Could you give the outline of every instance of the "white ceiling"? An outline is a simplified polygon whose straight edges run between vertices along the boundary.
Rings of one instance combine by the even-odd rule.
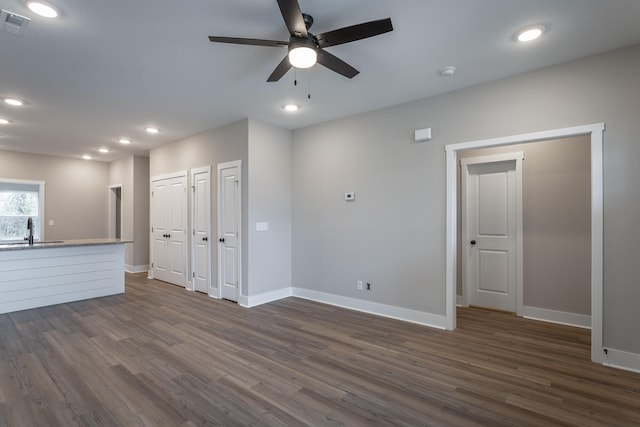
[[[151,148],[247,117],[293,129],[437,94],[622,47],[640,43],[640,0],[299,0],[302,10],[314,16],[313,34],[367,21],[392,17],[394,32],[327,49],[362,72],[351,81],[318,65],[308,71],[298,71],[298,86],[294,86],[293,69],[277,83],[266,83],[267,78],[286,53],[286,49],[209,43],[208,35],[288,40],[288,34],[275,0],[48,0],[62,12],[58,19],[50,20],[33,15],[20,0],[0,0],[0,7],[33,19],[22,36],[0,31],[0,97],[19,97],[29,103],[18,109],[0,103],[0,116],[12,120],[9,125],[0,126],[0,149],[73,157],[88,153],[98,160],[111,161],[131,154],[146,155]],[[512,37],[519,28],[538,23],[548,28],[543,38],[528,45],[517,44]],[[299,103],[303,109],[293,114],[284,113],[280,107],[288,102]],[[458,68],[454,77],[441,77],[437,70],[450,64]],[[144,134],[144,126],[156,125],[163,131],[155,136]],[[118,139],[126,136],[134,141],[127,147],[117,144]],[[112,150],[108,155],[97,153],[100,146]],[[310,85],[311,99],[306,99]]]

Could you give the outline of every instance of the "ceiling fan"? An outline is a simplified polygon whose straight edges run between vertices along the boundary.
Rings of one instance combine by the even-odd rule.
[[[277,82],[291,67],[302,68],[312,67],[316,62],[348,78],[352,78],[358,74],[358,70],[325,50],[325,48],[355,41],[379,35],[393,30],[390,18],[367,22],[315,35],[308,32],[313,23],[313,17],[307,14],[302,13],[297,0],[277,0],[280,10],[290,34],[289,41],[280,41],[246,38],[209,36],[209,41],[214,42],[261,46],[288,47],[288,54],[279,64],[268,78],[266,82]]]

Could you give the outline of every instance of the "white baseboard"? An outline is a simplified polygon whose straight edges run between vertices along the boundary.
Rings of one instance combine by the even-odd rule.
[[[241,295],[239,298],[238,304],[244,307],[249,308],[264,304],[291,296],[292,292],[290,287],[289,287],[267,292],[253,296],[247,296]]]
[[[638,373],[640,373],[640,354],[634,353],[608,348],[607,347],[607,352],[604,357],[603,365],[614,368],[622,369]]]
[[[467,306],[466,305],[464,299],[462,295],[456,295],[456,306],[461,307]]]
[[[528,319],[544,321],[548,322],[577,327],[589,329],[591,328],[591,317],[592,316],[559,311],[528,306],[524,306],[522,313],[523,317]]]
[[[149,265],[140,265],[134,266],[126,264],[125,264],[124,268],[126,273],[137,273],[148,272],[149,270]]]
[[[300,288],[292,288],[292,296],[359,311],[381,316],[409,322],[440,329],[446,329],[446,318],[442,315],[436,315],[414,310],[368,301],[321,292]]]

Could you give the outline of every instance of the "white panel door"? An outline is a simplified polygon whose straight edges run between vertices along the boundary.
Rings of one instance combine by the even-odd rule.
[[[193,200],[193,270],[194,290],[206,293],[209,293],[210,281],[211,251],[210,242],[211,215],[210,182],[210,167],[192,170]]]
[[[187,230],[186,211],[186,175],[152,181],[151,207],[152,231],[152,249],[153,253],[152,268],[154,278],[185,287],[186,279],[186,234]]]
[[[240,239],[241,213],[241,187],[240,162],[232,162],[218,165],[218,214],[219,240],[218,272],[221,297],[234,301],[238,301],[240,280],[240,260],[241,256]]]
[[[507,155],[475,158],[462,160],[462,191],[463,280],[468,304],[513,312],[517,311],[518,280],[520,275],[518,257],[522,209],[520,169],[522,156],[521,152]]]
[[[151,209],[152,237],[152,251],[153,255],[152,264],[152,269],[153,277],[159,280],[169,281],[170,260],[167,251],[167,237],[169,226],[168,214],[166,209],[167,201],[167,183],[165,179],[162,181],[154,181],[152,184]]]

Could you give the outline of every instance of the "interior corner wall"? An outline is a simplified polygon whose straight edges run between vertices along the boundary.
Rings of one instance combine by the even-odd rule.
[[[482,149],[460,151],[458,159],[519,151],[524,153],[522,191],[523,197],[523,306],[589,316],[591,312],[591,223],[590,136],[575,137]],[[461,222],[460,177],[458,183],[458,260],[462,260],[462,249]],[[462,290],[461,276],[462,268],[460,261],[457,266],[458,296]],[[461,170],[458,164],[459,178]]]
[[[150,264],[149,260],[150,218],[150,190],[149,167],[149,160],[147,157],[133,156],[133,203],[134,207],[133,226],[133,238],[134,242],[133,261],[134,266],[148,269]]]
[[[247,247],[248,202],[247,195],[248,127],[249,119],[244,119],[239,121],[210,130],[151,150],[149,158],[149,176],[154,177],[178,171],[188,171],[192,169],[209,165],[212,167],[211,185],[212,195],[212,234],[217,235],[217,193],[218,189],[217,174],[217,164],[238,160],[242,160],[242,278],[247,277],[248,272],[247,261],[248,256]],[[218,247],[216,243],[212,248],[212,263],[210,271],[213,284],[217,279],[217,267]],[[192,194],[188,191],[187,216],[190,225],[192,213],[191,205],[192,201]],[[243,296],[248,294],[244,280],[240,292]],[[191,278],[191,262],[188,260],[188,278]],[[189,237],[188,246],[192,246],[191,233],[186,233]]]
[[[254,297],[278,291],[287,293],[291,287],[292,204],[292,131],[273,126],[251,119],[249,123],[248,154],[248,255],[247,296]],[[257,229],[259,223],[269,229],[260,231]]]
[[[44,236],[46,240],[61,240],[103,238],[108,236],[108,202],[109,164],[101,162],[0,150],[0,178],[20,180],[45,181],[45,223]],[[49,225],[52,220],[54,225]]]
[[[606,126],[604,139],[604,344],[609,347],[640,355],[640,341],[636,339],[635,325],[640,324],[640,289],[637,284],[637,243],[640,239],[640,228],[636,226],[640,213],[640,169],[636,164],[640,154],[640,80],[640,45],[627,48],[436,96],[294,131],[293,160],[293,286],[317,291],[442,315],[445,311],[445,145],[603,122]],[[433,128],[433,140],[422,143],[412,143],[414,129]],[[356,280],[371,281],[372,291],[356,291]],[[356,201],[347,203],[343,196],[348,190],[356,193]]]
[[[110,178],[109,185],[121,185],[122,215],[121,221],[122,227],[122,232],[121,236],[122,240],[134,240],[134,243],[125,244],[125,269],[130,270],[134,264],[134,247],[135,242],[134,235],[134,173],[133,157],[131,156],[113,162],[109,164]]]

